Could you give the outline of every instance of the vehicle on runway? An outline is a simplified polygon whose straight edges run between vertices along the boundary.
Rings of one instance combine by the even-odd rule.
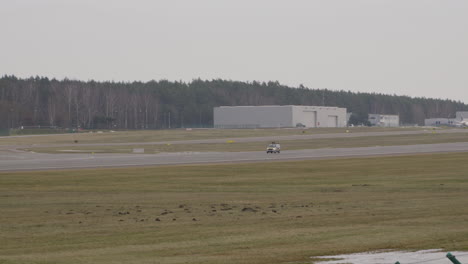
[[[272,143],[268,145],[266,152],[267,154],[270,153],[280,153],[281,148],[280,145],[280,144],[273,142]]]

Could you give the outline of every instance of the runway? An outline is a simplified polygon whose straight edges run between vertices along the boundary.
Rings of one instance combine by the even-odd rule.
[[[463,143],[451,143],[397,146],[383,146],[352,148],[314,149],[306,150],[282,150],[281,154],[266,154],[265,151],[247,152],[195,152],[173,153],[143,154],[48,154],[24,152],[4,150],[0,152],[0,171],[17,171],[40,170],[67,169],[98,168],[142,166],[178,165],[189,164],[204,164],[258,162],[269,162],[295,160],[308,160],[341,158],[386,156],[431,153],[460,152],[468,152],[468,142]]]

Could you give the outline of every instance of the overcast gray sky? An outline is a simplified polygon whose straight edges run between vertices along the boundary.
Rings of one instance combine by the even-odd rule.
[[[208,79],[218,78],[245,81],[264,81],[275,80],[291,86],[302,84],[308,87],[454,99],[468,103],[468,0],[226,0],[132,0],[0,0],[0,74],[14,74],[20,77],[41,76],[86,80],[143,81],[164,79],[189,81],[195,78]]]

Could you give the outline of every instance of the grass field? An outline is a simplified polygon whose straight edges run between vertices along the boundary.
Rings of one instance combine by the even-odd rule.
[[[316,134],[337,133],[344,133],[347,129],[351,132],[374,132],[423,130],[426,128],[416,127],[407,128],[403,127],[391,128],[369,127],[354,127],[352,128],[324,128],[302,129],[196,129],[188,131],[183,129],[167,130],[142,130],[96,133],[80,133],[44,136],[16,137],[6,137],[0,138],[0,145],[19,145],[42,144],[69,144],[74,142],[75,140],[81,143],[117,143],[140,142],[154,142],[184,140],[209,139],[226,138],[247,137],[285,136],[290,135]]]
[[[419,249],[442,248],[449,250],[468,250],[468,153],[349,159],[293,162],[165,167],[36,172],[0,173],[0,263],[36,263],[80,263],[133,263],[137,264],[156,263],[311,263],[310,256],[327,255],[382,249]]]
[[[344,138],[314,139],[302,140],[291,140],[281,141],[282,150],[314,149],[323,148],[345,148],[358,147],[381,146],[406,145],[444,143],[468,142],[468,130],[467,133],[452,133],[448,134],[438,133],[409,135],[383,136]],[[78,145],[70,147],[27,148],[31,151],[46,153],[132,153],[134,148],[144,148],[146,153],[151,154],[163,152],[184,152],[227,151],[231,152],[242,151],[263,151],[270,142],[266,141],[260,142],[236,142],[193,144],[188,144],[134,145],[94,146],[87,146],[81,147]]]

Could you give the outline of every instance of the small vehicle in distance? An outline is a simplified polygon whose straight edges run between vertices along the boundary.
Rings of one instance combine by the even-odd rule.
[[[297,123],[296,126],[298,128],[305,128],[306,126],[305,125],[301,123]]]
[[[281,148],[280,145],[280,144],[273,142],[272,143],[268,145],[266,152],[267,154],[270,153],[280,153]]]

